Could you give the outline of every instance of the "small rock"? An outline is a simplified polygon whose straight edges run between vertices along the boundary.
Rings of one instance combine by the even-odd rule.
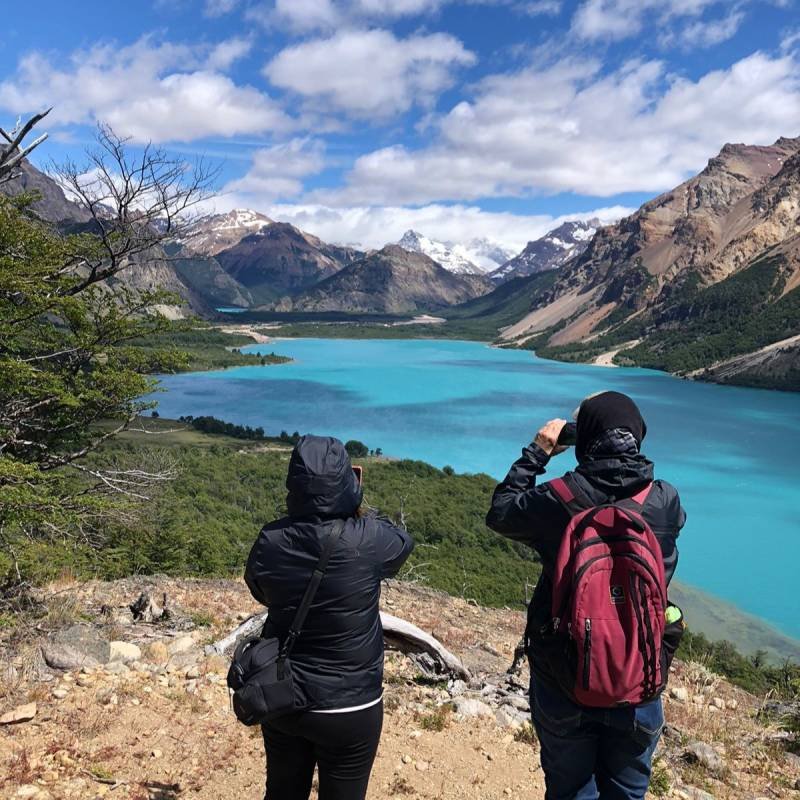
[[[682,754],[682,758],[689,763],[693,763],[701,765],[712,773],[719,774],[724,771],[724,762],[711,746],[703,742],[696,741],[689,744]]]
[[[726,705],[724,700],[719,697],[714,697],[711,702],[711,706],[715,707],[720,710],[725,709]]]
[[[195,665],[188,668],[184,673],[186,678],[190,680],[198,679],[200,676],[200,669]]]
[[[713,795],[705,791],[695,787],[682,787],[675,795],[676,797],[680,797],[684,800],[715,800]]]
[[[738,701],[735,699],[729,699],[726,704],[728,709],[731,710],[736,710],[738,707]]]
[[[66,689],[60,688],[54,688],[52,691],[52,696],[56,699],[64,699],[68,693]]]
[[[428,762],[419,760],[415,764],[415,769],[420,772],[428,770],[429,766]]]
[[[155,759],[161,758],[163,754],[163,752],[159,749],[153,749],[151,752],[151,757]]]
[[[490,717],[494,715],[492,708],[487,704],[477,698],[461,697],[456,697],[453,703],[455,713],[465,717]]]
[[[132,643],[123,641],[112,641],[110,644],[110,653],[109,660],[113,662],[129,662],[136,661],[142,657],[141,649],[136,645]]]
[[[32,720],[37,715],[37,704],[33,702],[18,707],[0,716],[0,725],[16,724]]]
[[[451,697],[456,697],[464,694],[467,688],[467,684],[463,680],[457,679],[449,681],[447,688],[449,693]]]
[[[111,674],[121,675],[129,673],[130,671],[129,667],[122,661],[112,661],[105,665],[105,671]]]
[[[82,687],[88,687],[93,684],[93,680],[91,676],[87,674],[80,674],[76,679],[77,686]]]
[[[676,700],[679,702],[688,702],[688,690],[684,687],[674,686],[670,688],[669,694],[671,698]]]
[[[242,622],[248,619],[251,615],[248,611],[239,611],[236,615],[236,619],[238,622]]]
[[[710,704],[708,707],[708,711],[712,713],[718,714],[720,712],[720,708],[714,705]]]
[[[172,640],[167,647],[169,655],[174,655],[187,652],[195,647],[195,641],[190,635],[183,635],[185,636],[178,637]]]
[[[40,788],[34,785],[29,784],[18,787],[16,794],[16,797],[23,798],[35,798],[40,792]]]
[[[413,759],[410,755],[406,754],[404,754],[401,759],[402,763],[407,764],[411,763]]]

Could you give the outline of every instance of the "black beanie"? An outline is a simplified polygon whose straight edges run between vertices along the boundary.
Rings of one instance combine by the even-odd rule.
[[[639,446],[646,435],[646,425],[638,408],[631,398],[619,392],[607,391],[586,399],[581,404],[577,415],[576,456],[580,459],[594,440],[606,431],[617,429],[629,429]]]

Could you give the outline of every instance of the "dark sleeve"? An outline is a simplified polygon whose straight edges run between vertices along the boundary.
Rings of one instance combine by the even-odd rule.
[[[514,463],[505,478],[494,490],[491,507],[486,518],[486,523],[489,528],[513,540],[522,542],[540,549],[543,538],[551,539],[554,533],[560,538],[566,525],[566,513],[545,484],[536,487],[536,478],[544,473],[549,457],[537,444],[533,443],[522,450],[522,457]]]
[[[677,566],[678,558],[677,540],[681,530],[685,524],[687,516],[677,491],[672,485],[664,481],[655,481],[652,503],[650,497],[646,503],[643,514],[660,544],[667,582],[671,581]]]
[[[413,550],[414,546],[413,540],[408,532],[394,525],[384,518],[377,517],[373,521],[375,533],[375,550],[381,579],[392,577],[398,572]]]
[[[245,583],[256,601],[263,605],[267,605],[266,598],[259,584],[258,575],[258,568],[259,552],[264,534],[262,530],[252,547],[246,565],[244,576]]]

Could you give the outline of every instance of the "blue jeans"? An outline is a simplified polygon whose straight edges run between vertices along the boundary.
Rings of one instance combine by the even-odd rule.
[[[611,709],[593,709],[576,705],[562,692],[539,681],[531,681],[531,706],[533,722],[541,746],[541,761],[546,783],[545,800],[643,800],[649,784],[653,754],[664,726],[663,710],[660,698],[638,707]]]

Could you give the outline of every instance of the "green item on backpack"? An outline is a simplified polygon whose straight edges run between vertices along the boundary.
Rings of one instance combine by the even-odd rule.
[[[667,624],[671,624],[676,622],[680,620],[682,616],[681,609],[676,606],[670,604],[667,607],[665,614]]]

